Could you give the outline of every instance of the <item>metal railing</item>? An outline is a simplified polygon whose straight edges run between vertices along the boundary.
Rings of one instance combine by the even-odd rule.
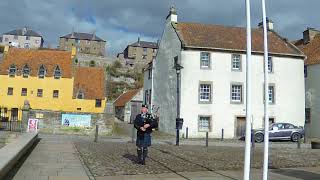
[[[3,131],[8,131],[21,132],[22,130],[22,122],[18,120],[6,121],[2,121],[4,120],[0,121],[0,130]]]

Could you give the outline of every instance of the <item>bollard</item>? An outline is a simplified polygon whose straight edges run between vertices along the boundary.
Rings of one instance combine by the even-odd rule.
[[[134,140],[135,128],[133,124],[132,129],[132,138],[131,142],[134,143]]]
[[[208,132],[206,132],[206,147],[208,147]]]
[[[98,142],[98,133],[99,125],[96,125],[95,138],[94,142]]]
[[[252,148],[255,148],[255,136],[253,132],[252,135]]]
[[[224,129],[222,127],[221,134],[221,141],[225,140],[224,139]]]
[[[297,143],[297,148],[300,149],[301,147],[301,136],[299,135]]]
[[[188,139],[188,127],[186,127],[186,134],[185,132],[186,136],[186,139]]]

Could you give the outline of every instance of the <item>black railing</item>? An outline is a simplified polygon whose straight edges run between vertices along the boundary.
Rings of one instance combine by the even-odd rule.
[[[11,121],[0,121],[0,130],[4,131],[8,131],[21,132],[22,130],[22,122],[18,120],[11,120],[13,121],[9,120]]]

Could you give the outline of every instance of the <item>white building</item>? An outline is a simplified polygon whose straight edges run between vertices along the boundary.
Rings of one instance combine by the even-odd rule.
[[[2,35],[2,40],[1,44],[4,45],[8,45],[20,48],[38,48],[43,47],[43,43],[44,41],[42,36],[36,32],[26,27],[23,27],[25,28],[13,30]]]
[[[303,38],[295,42],[294,41],[295,45],[301,49],[307,57],[305,64],[305,78],[306,90],[305,88],[306,94],[306,119],[305,130],[307,137],[316,138],[320,138],[320,130],[319,132],[320,124],[320,85],[319,81],[320,71],[320,51],[318,50],[320,47],[320,31],[312,28],[309,28],[303,32]]]
[[[155,61],[145,72],[145,77],[151,72],[151,79],[145,80],[144,91],[151,89],[151,104],[159,107],[160,120],[159,125],[160,131],[175,134],[175,127],[177,95],[176,91],[177,77],[174,67],[174,58],[178,57],[179,63],[184,67],[181,71],[181,116],[184,120],[182,134],[189,128],[189,137],[205,137],[205,131],[209,131],[209,137],[220,137],[223,128],[225,138],[234,138],[243,134],[245,130],[245,101],[246,33],[246,29],[241,27],[230,27],[219,25],[210,25],[195,23],[182,23],[177,21],[177,15],[175,9],[171,8],[170,12],[166,19],[165,27]],[[303,70],[305,57],[301,51],[270,29],[268,34],[270,55],[269,62],[269,94],[270,107],[269,112],[271,122],[289,122],[303,127],[305,115],[304,77]],[[252,123],[254,128],[263,127],[264,106],[263,93],[263,31],[259,28],[252,29],[253,51],[252,63],[253,111]]]

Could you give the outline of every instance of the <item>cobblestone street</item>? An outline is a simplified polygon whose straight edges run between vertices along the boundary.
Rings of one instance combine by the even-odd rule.
[[[152,146],[149,151],[149,158],[146,166],[142,166],[136,163],[136,149],[134,144],[130,143],[102,142],[96,143],[86,140],[77,140],[75,145],[88,168],[95,177],[107,176],[124,175],[149,174],[171,173],[207,171],[230,170],[240,170],[243,166],[243,155],[244,148],[240,147],[222,147],[213,146],[206,148],[202,146],[185,146],[161,145],[157,144]],[[320,154],[318,150],[285,148],[274,148],[270,150],[271,155],[270,166],[274,168],[303,167],[316,166],[320,166]],[[252,168],[262,168],[262,148],[256,148],[254,151],[254,155],[252,161]]]

